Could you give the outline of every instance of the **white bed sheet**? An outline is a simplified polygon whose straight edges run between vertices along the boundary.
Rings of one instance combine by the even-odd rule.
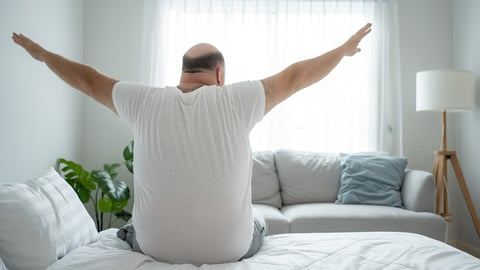
[[[391,270],[396,269],[447,269],[451,270],[470,269],[480,269],[480,260],[470,255],[441,242],[417,234],[392,232],[338,233],[285,234],[268,236],[260,251],[254,257],[238,262],[226,264],[196,266],[192,265],[173,265],[155,261],[149,257],[131,251],[128,245],[115,236],[116,229],[101,232],[99,241],[88,246],[76,249],[49,267],[48,270],[67,270],[71,269],[94,270],[98,269],[149,270],[195,270],[199,269],[210,270],[221,270],[226,269],[241,270],[260,269],[264,270],[319,269]]]

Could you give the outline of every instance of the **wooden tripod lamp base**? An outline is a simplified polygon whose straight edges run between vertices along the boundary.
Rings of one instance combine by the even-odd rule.
[[[469,192],[459,163],[455,151],[447,151],[446,124],[446,111],[453,111],[472,110],[475,106],[475,96],[474,77],[473,72],[464,70],[450,69],[438,69],[417,72],[416,77],[416,94],[417,99],[416,107],[417,111],[438,111],[442,112],[442,132],[441,151],[434,151],[435,159],[433,173],[436,178],[436,212],[448,221],[451,221],[451,214],[449,210],[447,178],[447,160],[450,160],[463,195],[478,236],[480,237],[480,223]]]
[[[480,237],[480,222],[468,189],[459,163],[456,155],[456,151],[445,151],[434,151],[435,159],[433,173],[436,180],[436,213],[442,216],[446,221],[451,222],[451,214],[449,210],[447,178],[447,160],[450,160],[465,201],[476,230],[478,236]]]

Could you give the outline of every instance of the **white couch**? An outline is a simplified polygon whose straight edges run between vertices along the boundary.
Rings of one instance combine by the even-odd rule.
[[[254,207],[264,215],[267,224],[268,234],[327,232],[393,231],[418,233],[444,242],[446,241],[447,225],[444,219],[434,213],[434,178],[431,173],[418,170],[405,170],[398,191],[401,198],[402,207],[367,204],[352,204],[336,203],[342,179],[342,160],[340,154],[329,154],[288,151],[283,150],[274,152],[255,152],[252,177],[252,198]]]

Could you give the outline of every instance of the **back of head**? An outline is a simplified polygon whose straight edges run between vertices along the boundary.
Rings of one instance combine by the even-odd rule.
[[[187,51],[183,57],[182,72],[192,73],[199,72],[206,70],[214,71],[218,67],[224,67],[224,60],[223,56],[219,50],[210,44],[202,43],[194,46]]]

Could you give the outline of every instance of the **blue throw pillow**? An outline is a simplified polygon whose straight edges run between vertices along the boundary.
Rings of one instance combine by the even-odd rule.
[[[400,192],[407,162],[407,158],[398,157],[371,155],[358,155],[341,154],[341,166],[342,170],[339,190],[336,203],[347,204],[365,204],[382,205],[398,207],[403,207],[401,196]]]

